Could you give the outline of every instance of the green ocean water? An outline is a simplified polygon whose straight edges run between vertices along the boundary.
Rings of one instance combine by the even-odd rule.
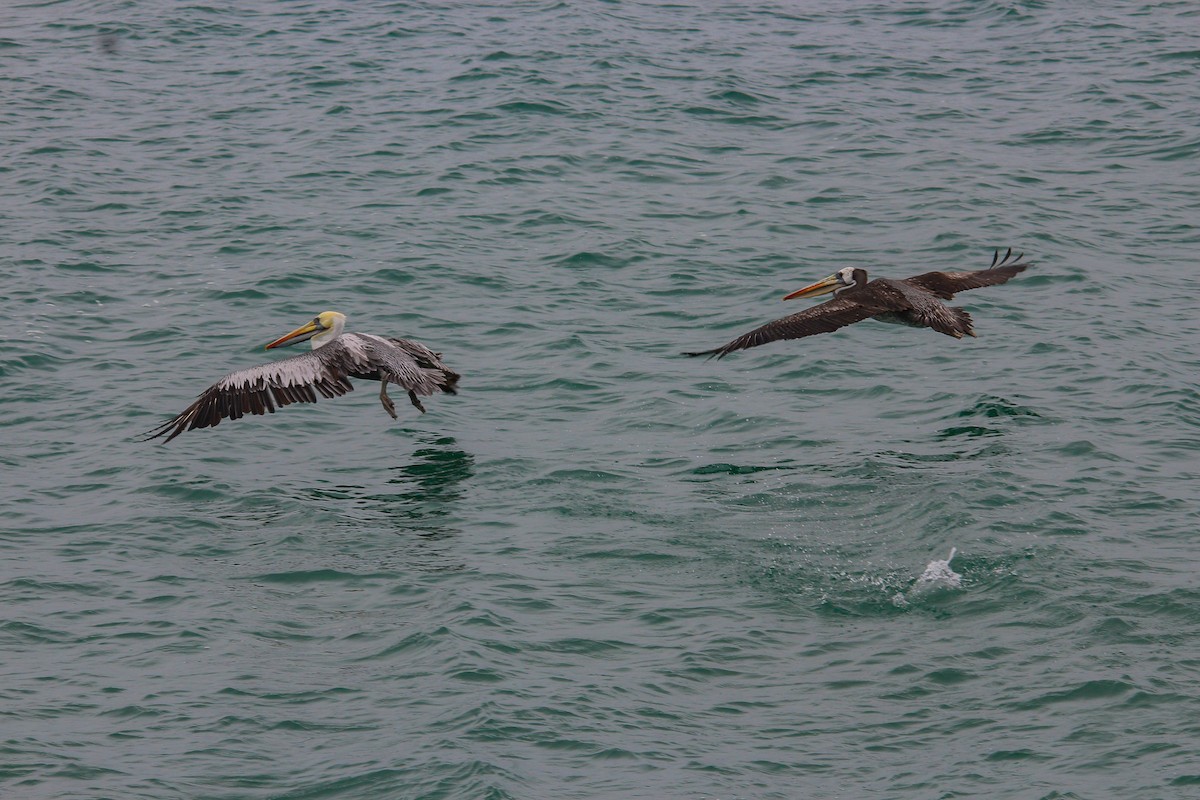
[[[95,1],[14,3],[0,12],[0,287],[0,798],[306,799],[331,798],[1183,798],[1200,796],[1200,583],[1197,579],[1200,326],[1200,10],[1192,3],[965,2],[680,4],[635,2],[161,4]],[[351,329],[422,340],[462,374],[461,392],[390,420],[369,384],[345,397],[187,433],[167,445],[137,441],[225,373],[277,357],[261,346],[329,308],[347,314]],[[934,269],[978,269],[1010,245],[1036,264],[1008,285],[959,295],[980,336],[967,341],[874,322],[707,362],[684,358],[794,309],[779,297],[847,265],[896,278]]]

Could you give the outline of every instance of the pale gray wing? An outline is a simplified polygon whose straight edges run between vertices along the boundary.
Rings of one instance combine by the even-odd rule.
[[[1010,248],[1002,259],[997,250],[994,255],[992,266],[988,269],[970,272],[931,272],[907,278],[903,282],[916,286],[946,300],[952,299],[955,293],[972,289],[1003,284],[1032,265],[1032,262],[1022,262],[1023,254],[1014,255]]]
[[[412,394],[428,396],[439,390],[454,395],[460,376],[441,362],[440,355],[419,342],[403,339],[377,336],[369,334],[351,334],[363,342],[370,351],[372,362],[376,367],[381,378],[400,386]]]
[[[294,403],[316,403],[318,394],[328,398],[344,395],[354,389],[347,377],[370,369],[366,354],[345,346],[340,337],[320,348],[285,359],[232,372],[209,387],[183,412],[149,432],[144,439],[152,439],[166,435],[168,442],[186,430],[216,426],[223,419],[237,420],[246,414],[261,415],[274,412],[276,406],[282,407]]]
[[[780,340],[800,338],[834,331],[846,326],[872,317],[889,309],[869,302],[865,303],[851,297],[835,297],[835,298],[795,314],[775,320],[738,337],[725,345],[710,350],[684,353],[690,356],[713,355],[719,359],[737,350],[749,348]]]

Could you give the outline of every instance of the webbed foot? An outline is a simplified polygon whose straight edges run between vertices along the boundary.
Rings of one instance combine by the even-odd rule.
[[[394,404],[390,397],[386,394],[386,382],[381,382],[381,390],[379,398],[386,412],[395,420],[397,417]]]

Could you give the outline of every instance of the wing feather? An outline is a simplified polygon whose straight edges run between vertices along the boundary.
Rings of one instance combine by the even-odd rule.
[[[371,352],[372,359],[382,377],[416,395],[431,396],[438,390],[450,394],[456,394],[457,383],[461,376],[445,365],[440,359],[440,355],[421,343],[411,340],[376,336],[368,334],[355,334]]]
[[[289,358],[236,371],[225,376],[207,389],[181,413],[147,433],[145,440],[166,436],[168,442],[184,431],[216,426],[224,419],[236,420],[246,415],[262,415],[275,412],[275,408],[297,403],[316,403],[318,392],[327,399],[340,396],[354,390],[348,377],[366,366],[365,359],[343,344],[340,337],[321,348]]]
[[[1032,265],[1032,263],[1022,261],[1023,253],[1014,256],[1010,248],[1004,257],[1000,258],[998,249],[995,253],[992,266],[984,270],[975,271],[945,272],[935,271],[903,279],[904,282],[925,290],[943,299],[952,299],[955,293],[972,289],[1003,284]]]
[[[846,326],[872,317],[886,309],[859,302],[851,297],[839,297],[795,314],[775,320],[738,337],[723,346],[709,350],[684,353],[690,356],[708,355],[719,359],[735,351],[758,346],[780,340],[795,339],[834,331]]]

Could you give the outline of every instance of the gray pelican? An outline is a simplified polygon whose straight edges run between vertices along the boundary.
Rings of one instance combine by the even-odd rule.
[[[1002,259],[996,251],[989,269],[970,272],[930,272],[904,279],[879,278],[869,281],[866,269],[846,267],[817,282],[786,295],[783,300],[834,294],[832,299],[795,314],[775,320],[736,338],[723,346],[704,351],[684,353],[689,356],[723,357],[733,352],[779,340],[794,339],[830,332],[869,318],[916,327],[926,327],[958,339],[966,335],[975,336],[971,318],[964,309],[944,305],[938,299],[951,300],[956,292],[1005,283],[1032,264],[1020,261],[1024,254],[1013,256],[1011,247]]]
[[[379,400],[392,419],[397,419],[396,409],[385,388],[392,382],[407,391],[411,403],[423,414],[426,410],[418,396],[432,396],[437,390],[455,395],[459,376],[440,361],[440,354],[415,341],[344,331],[346,317],[338,312],[324,311],[304,325],[266,345],[270,349],[311,340],[312,352],[232,372],[208,388],[183,412],[149,432],[146,441],[169,433],[168,442],[186,430],[217,426],[222,419],[238,419],[247,414],[262,415],[292,403],[316,403],[318,393],[329,399],[354,390],[349,377],[378,380],[381,385]]]

